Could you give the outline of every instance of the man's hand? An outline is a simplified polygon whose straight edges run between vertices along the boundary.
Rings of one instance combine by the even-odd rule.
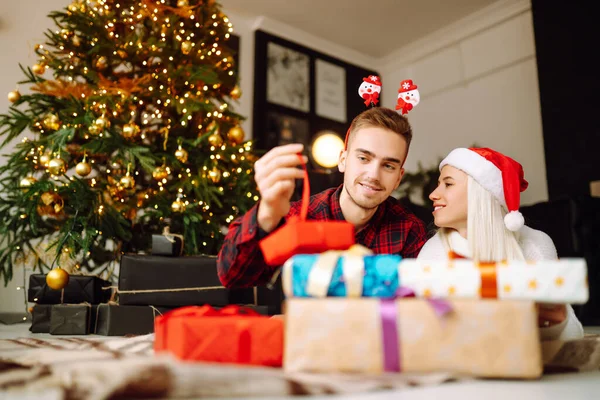
[[[267,232],[271,232],[288,213],[291,206],[290,201],[294,191],[295,185],[295,179],[303,178],[303,170],[295,168],[302,163],[298,154],[302,151],[304,146],[301,144],[287,144],[289,145],[280,146],[273,148],[257,161],[254,166],[255,170],[255,178],[261,197],[261,201],[258,208],[257,221],[260,228]],[[303,162],[307,163],[307,157],[302,155]]]

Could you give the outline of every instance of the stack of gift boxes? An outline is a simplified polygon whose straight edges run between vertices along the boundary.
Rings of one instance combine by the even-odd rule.
[[[31,275],[28,291],[28,301],[36,303],[32,310],[31,332],[61,335],[73,335],[94,334],[116,336],[148,334],[154,332],[154,319],[166,312],[180,307],[196,305],[209,305],[217,309],[230,305],[244,305],[254,312],[269,315],[277,311],[271,305],[257,305],[257,288],[231,290],[222,286],[217,274],[216,256],[181,256],[181,242],[177,236],[170,235],[153,235],[152,255],[126,254],[121,256],[117,288],[110,283],[95,276],[79,275],[70,275],[67,286],[61,290],[52,290],[46,283],[46,275],[39,274]]]
[[[286,296],[283,320],[244,313],[243,309],[230,307],[219,311],[206,307],[185,308],[157,317],[155,351],[170,353],[181,359],[202,361],[281,366],[288,372],[349,373],[450,372],[461,375],[496,378],[538,378],[543,370],[536,303],[567,304],[583,304],[588,300],[587,269],[584,259],[565,259],[554,261],[496,263],[478,263],[468,260],[424,261],[391,255],[371,255],[365,248],[353,247],[347,251],[328,251],[318,254],[301,254],[291,257],[282,268],[283,290]]]

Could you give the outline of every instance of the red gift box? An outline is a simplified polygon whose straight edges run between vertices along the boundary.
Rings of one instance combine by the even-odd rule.
[[[183,360],[257,365],[277,367],[282,366],[283,348],[283,336],[284,328],[282,320],[261,315],[248,308],[232,305],[216,310],[209,305],[184,307],[171,311],[155,318],[155,336],[154,349],[156,353],[169,352],[179,359]]]
[[[308,211],[310,188],[306,166],[302,163],[304,171],[303,195],[300,216],[291,217],[282,227],[260,241],[259,245],[262,251],[265,262],[272,266],[279,266],[284,264],[288,259],[297,254],[313,254],[320,253],[330,250],[345,250],[355,243],[354,226],[346,221],[306,221]]]

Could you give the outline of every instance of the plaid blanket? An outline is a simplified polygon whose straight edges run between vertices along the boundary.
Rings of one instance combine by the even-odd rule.
[[[153,355],[153,334],[138,337],[97,339],[88,337],[60,337],[49,339],[25,338],[0,340],[0,390],[5,398],[33,398],[45,400],[66,399],[171,398],[234,397],[255,397],[357,393],[388,389],[399,389],[410,386],[439,384],[450,380],[469,379],[444,373],[428,374],[389,374],[376,376],[332,374],[287,374],[280,369],[204,363],[183,363],[166,356]],[[587,371],[600,369],[600,335],[587,335],[584,339],[568,342],[544,342],[542,346],[546,373],[572,371]]]
[[[236,397],[266,397],[271,396],[333,394],[365,392],[386,389],[397,389],[409,386],[438,384],[456,378],[444,373],[423,375],[393,374],[374,376],[307,374],[286,374],[280,369],[204,363],[183,363],[166,356],[153,355],[153,334],[135,337],[103,339],[64,337],[48,339],[27,338],[0,340],[0,391],[9,398],[21,398],[25,396],[43,400],[66,399],[167,398]]]

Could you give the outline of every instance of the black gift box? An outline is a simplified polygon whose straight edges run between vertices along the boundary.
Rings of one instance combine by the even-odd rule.
[[[95,309],[92,309],[92,306],[88,304],[56,304],[51,307],[50,318],[50,326],[49,333],[53,335],[84,335],[89,334],[90,330],[93,329],[92,323]]]
[[[32,310],[32,323],[29,329],[32,333],[49,333],[50,329],[50,319],[51,309],[53,305],[40,304],[36,304]]]
[[[183,241],[181,235],[176,235],[168,234],[158,235],[154,234],[152,237],[152,247],[151,254],[159,256],[181,256],[183,253]]]
[[[176,307],[208,304],[214,306],[224,306],[230,304],[254,304],[254,294],[252,288],[240,289],[227,289],[222,286],[217,274],[216,257],[204,256],[167,257],[143,255],[123,255],[121,259],[118,290],[119,296],[119,305],[148,305],[170,307]]]
[[[95,276],[77,275],[70,275],[68,284],[64,289],[63,301],[61,303],[61,290],[54,290],[47,286],[46,281],[46,275],[42,274],[32,274],[29,279],[28,296],[28,301],[40,304],[58,304],[62,303],[75,304],[84,303],[97,304],[108,301],[111,295],[110,282],[106,281]]]
[[[157,308],[150,306],[128,306],[112,304],[99,304],[97,310],[97,314],[94,333],[107,336],[143,335],[154,332],[154,318],[159,315],[170,310],[169,308]]]

